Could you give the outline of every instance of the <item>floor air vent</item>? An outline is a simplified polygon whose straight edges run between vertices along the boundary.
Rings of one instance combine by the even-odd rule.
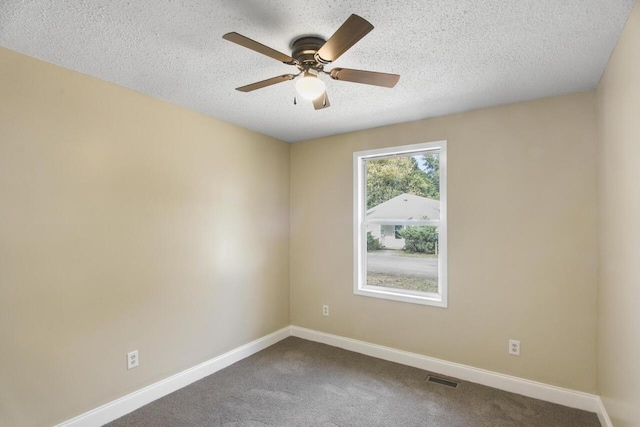
[[[457,382],[438,377],[430,375],[427,377],[427,381],[430,382],[439,384],[454,388],[458,388],[458,384]]]

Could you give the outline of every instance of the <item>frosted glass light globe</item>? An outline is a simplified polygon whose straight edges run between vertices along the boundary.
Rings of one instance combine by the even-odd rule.
[[[304,98],[308,100],[312,100],[317,98],[322,95],[325,91],[326,86],[323,81],[316,77],[305,76],[297,81],[295,86],[298,93]]]

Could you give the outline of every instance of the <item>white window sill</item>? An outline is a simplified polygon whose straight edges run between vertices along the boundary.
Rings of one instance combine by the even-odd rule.
[[[363,286],[358,288],[354,289],[354,294],[359,295],[402,302],[418,304],[446,308],[447,306],[447,301],[441,295],[433,293],[415,292],[375,286]]]

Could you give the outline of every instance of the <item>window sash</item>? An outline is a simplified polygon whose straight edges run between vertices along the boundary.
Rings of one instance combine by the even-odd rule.
[[[364,224],[385,225],[397,225],[420,226],[440,226],[441,220],[414,220],[392,219],[388,219],[386,220],[367,220],[363,221]]]
[[[448,306],[447,253],[447,154],[446,141],[435,142],[363,151],[354,153],[353,173],[354,185],[354,294],[445,308]],[[425,154],[438,154],[440,158],[440,194],[441,210],[439,219],[419,220],[400,219],[396,220],[366,220],[366,207],[367,181],[366,177],[367,161],[398,157],[416,156]],[[406,225],[413,226],[418,225],[437,226],[439,237],[438,279],[438,293],[434,293],[367,285],[367,224],[394,225]]]
[[[365,162],[372,160],[381,160],[390,158],[415,156],[419,155],[430,154],[438,154],[443,150],[439,147],[434,148],[418,149],[405,151],[389,154],[369,155],[371,156],[362,157],[363,162],[367,163]]]

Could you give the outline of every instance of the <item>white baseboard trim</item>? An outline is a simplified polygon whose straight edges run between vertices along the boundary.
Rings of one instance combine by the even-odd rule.
[[[601,397],[597,397],[598,408],[597,412],[599,420],[602,426],[603,427],[613,427],[612,421],[611,420],[607,412]]]
[[[108,403],[55,426],[56,427],[97,427],[112,421],[162,397],[231,365],[268,347],[290,336],[294,336],[348,350],[385,360],[429,371],[550,402],[596,413],[603,427],[613,427],[603,403],[599,396],[567,389],[443,360],[317,331],[296,326],[288,326],[221,355]]]
[[[599,415],[604,408],[598,396],[554,386],[456,363],[365,342],[295,326],[291,326],[291,334],[297,337],[330,345],[385,360],[414,367],[471,382],[570,407],[597,413]]]
[[[290,336],[290,326],[284,328],[193,367],[150,385],[62,423],[55,427],[86,427],[101,426],[125,415],[149,403],[188,385],[258,352]]]

